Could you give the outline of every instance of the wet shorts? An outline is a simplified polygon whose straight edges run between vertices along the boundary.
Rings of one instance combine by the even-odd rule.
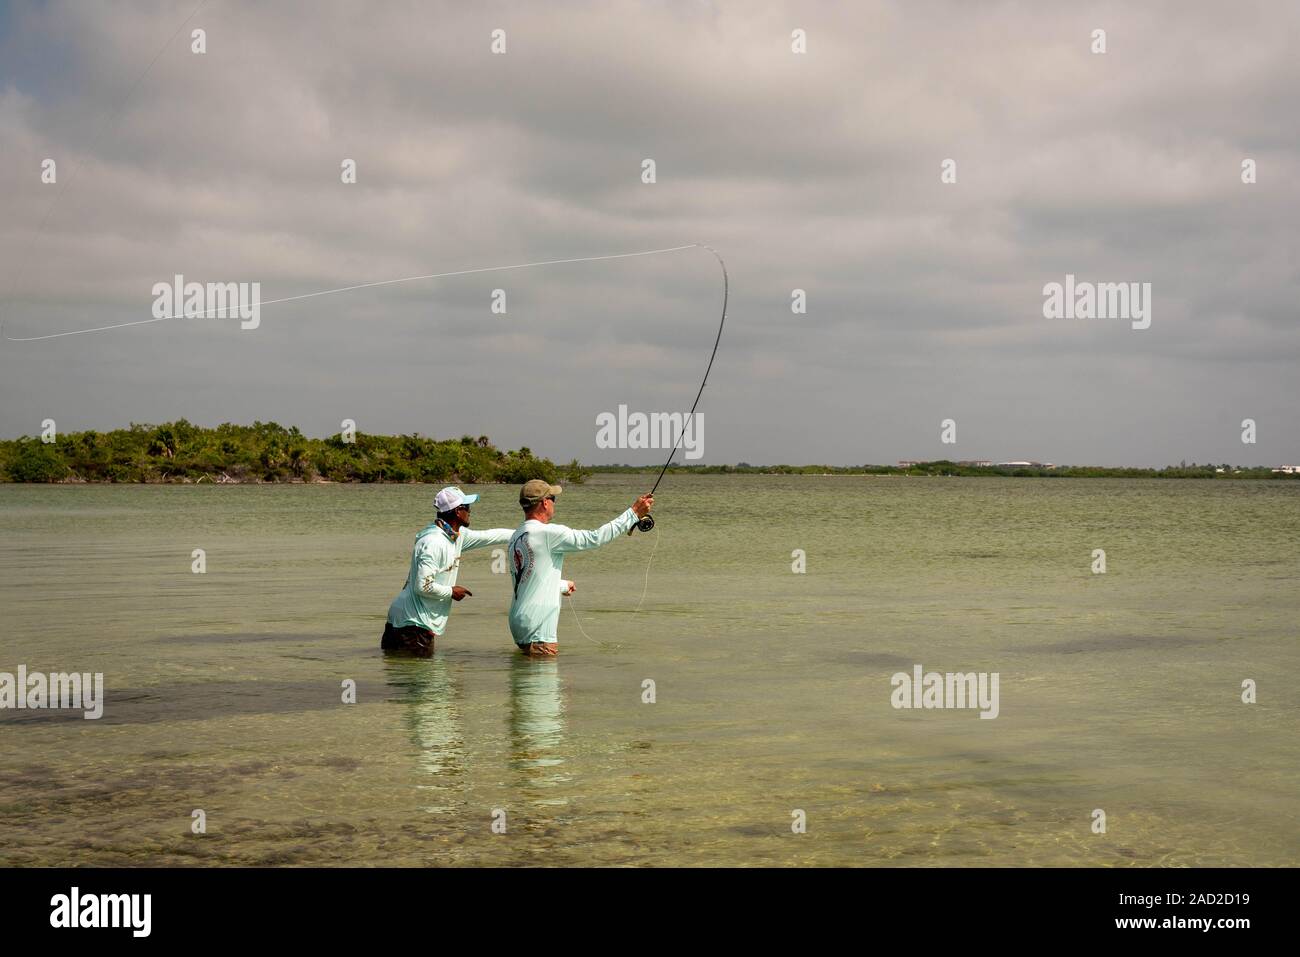
[[[556,657],[558,653],[558,643],[554,642],[539,642],[541,641],[518,646],[521,652],[526,656],[538,658],[543,658]]]
[[[432,632],[416,625],[409,625],[396,628],[387,621],[381,641],[381,649],[390,652],[402,652],[421,657],[428,657],[433,655],[436,635]]]

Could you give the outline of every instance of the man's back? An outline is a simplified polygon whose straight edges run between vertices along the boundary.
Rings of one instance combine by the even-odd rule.
[[[514,592],[509,618],[513,639],[521,646],[536,642],[555,643],[560,609],[560,589],[565,553],[598,547],[629,531],[637,517],[630,507],[615,519],[595,530],[576,530],[563,525],[528,519],[516,530],[509,543],[509,560]]]
[[[553,549],[556,533],[569,532],[568,528],[561,525],[550,525],[529,518],[516,530],[510,541],[508,557],[514,590],[509,618],[512,635],[517,644],[524,645],[536,641],[553,642],[557,640],[557,632],[564,553]]]

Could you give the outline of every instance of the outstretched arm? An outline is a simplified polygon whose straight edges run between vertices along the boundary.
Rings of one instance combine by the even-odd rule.
[[[460,534],[463,538],[461,553],[483,547],[508,543],[515,530],[504,528],[481,530],[462,528]]]
[[[648,513],[653,504],[653,496],[643,495],[628,509],[616,518],[594,530],[576,530],[564,526],[550,525],[551,549],[558,552],[572,552],[592,549],[608,543],[622,534],[627,533],[638,519]]]

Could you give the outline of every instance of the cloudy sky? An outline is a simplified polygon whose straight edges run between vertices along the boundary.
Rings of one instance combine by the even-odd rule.
[[[245,2],[15,3],[0,5],[0,316],[6,341],[150,318],[156,281],[260,281],[264,300],[436,272],[709,243],[725,258],[732,282],[727,328],[703,401],[706,462],[889,463],[901,458],[1020,459],[1076,463],[1161,465],[1182,460],[1274,464],[1300,462],[1300,269],[1297,252],[1300,6],[1271,3],[589,3]],[[49,417],[64,431],[186,418],[204,425],[272,419],[323,436],[352,418],[364,432],[481,435],[567,461],[658,463],[662,452],[596,449],[596,414],[617,409],[685,411],[694,397],[717,328],[723,290],[717,261],[699,247],[660,255],[402,283],[265,306],[256,331],[218,320],[173,320],[28,342],[0,341],[0,437],[37,433]],[[1152,283],[1151,328],[1134,331],[1127,320],[1044,319],[1043,286],[1070,273],[1082,281]],[[957,445],[940,444],[940,421],[957,421]],[[1258,444],[1241,443],[1242,419],[1258,422]],[[792,289],[807,290],[807,314],[791,312]],[[356,161],[357,183],[340,182],[343,160]],[[44,159],[56,160],[57,183],[41,183]],[[1091,53],[1094,29],[1106,30],[1106,54]],[[495,288],[506,290],[506,314],[490,311]],[[1242,184],[1245,158],[1257,162],[1257,183]],[[943,160],[956,160],[956,183],[941,182]],[[793,30],[805,30],[807,53],[791,52]],[[491,52],[493,29],[505,30],[506,53]],[[655,160],[657,182],[642,183],[644,159]],[[191,52],[196,28],[205,30],[207,53]]]

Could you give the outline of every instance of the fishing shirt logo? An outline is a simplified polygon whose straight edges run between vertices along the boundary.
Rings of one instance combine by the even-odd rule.
[[[511,560],[511,572],[513,583],[513,592],[517,594],[519,586],[532,572],[533,564],[533,557],[531,548],[529,544],[527,531],[522,531],[513,537],[510,544]]]

